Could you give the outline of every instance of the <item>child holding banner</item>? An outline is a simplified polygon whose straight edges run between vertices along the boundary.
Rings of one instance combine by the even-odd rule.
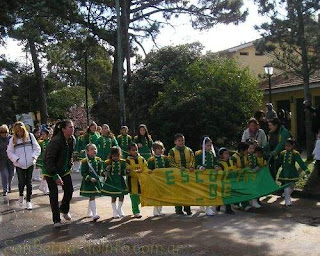
[[[165,168],[166,168],[170,167],[169,158],[163,154],[165,149],[163,143],[160,141],[155,141],[152,147],[152,149],[154,153],[152,157],[148,159],[148,169],[150,169],[149,173],[151,174],[154,169]],[[164,215],[162,212],[162,206],[154,206],[154,208],[153,212],[154,216],[160,216]]]
[[[249,145],[245,142],[241,142],[238,144],[237,151],[237,152],[233,154],[232,158],[231,156],[233,162],[237,169],[237,170],[242,171],[240,170],[249,166],[248,159],[248,149]],[[241,202],[241,208],[242,208],[246,211],[248,211],[251,207],[248,201],[243,201],[245,202]]]
[[[213,146],[212,140],[207,136],[205,136],[202,142],[202,150],[200,150],[195,153],[195,160],[196,168],[200,170],[211,169],[220,169],[219,165],[218,164],[216,154],[214,149]],[[200,209],[204,208],[206,215],[211,216],[215,215],[215,214],[214,210],[213,212],[210,206],[206,206],[204,207],[200,207]]]
[[[193,151],[188,147],[185,146],[185,140],[184,136],[180,133],[179,133],[175,135],[174,140],[175,147],[170,150],[168,155],[170,162],[170,166],[172,167],[181,168],[182,170],[189,169],[190,172],[194,171],[195,164],[195,160]],[[183,215],[184,213],[182,210],[182,206],[176,206],[175,208],[176,214]],[[191,208],[190,206],[184,206],[184,210],[187,214],[188,215],[192,215]]]
[[[255,151],[256,159],[257,157],[258,166],[261,168],[267,165],[267,163],[263,156],[263,148],[259,146],[256,146]]]
[[[218,163],[222,170],[227,171],[235,171],[236,169],[234,165],[233,166],[233,162],[230,158],[229,152],[227,148],[223,147],[221,148],[220,148],[218,152],[219,156],[219,161]],[[225,206],[227,207],[226,208],[225,213],[228,214],[234,214],[234,212],[232,209],[230,204]],[[220,210],[220,206],[218,206],[217,208],[218,212]]]
[[[258,171],[260,168],[258,162],[258,160],[255,154],[255,150],[257,145],[254,141],[248,141],[248,156],[247,154],[248,160],[248,167],[254,171]],[[254,208],[261,208],[261,206],[258,202],[258,199],[253,199],[252,198],[251,203]]]
[[[101,190],[103,195],[111,196],[111,201],[113,212],[113,218],[118,218],[124,216],[124,211],[123,213],[122,207],[124,199],[124,195],[128,193],[125,181],[123,177],[126,173],[126,161],[120,158],[121,154],[121,149],[115,146],[111,148],[109,158],[106,162],[106,171],[102,172],[102,176],[105,176],[106,180]],[[119,198],[118,205],[116,205],[116,201],[117,197]]]
[[[86,147],[86,157],[81,162],[81,174],[83,178],[80,189],[80,195],[82,196],[89,197],[89,216],[92,216],[93,221],[97,221],[101,217],[97,213],[95,199],[95,197],[101,195],[101,184],[99,179],[99,175],[103,168],[103,164],[102,160],[98,157],[96,157],[97,152],[97,148],[95,144],[90,143]]]
[[[132,143],[132,138],[128,133],[129,130],[127,126],[122,126],[120,130],[121,135],[118,135],[117,140],[118,144],[120,147],[121,148],[122,158],[125,159],[127,158],[128,154],[127,149],[128,151],[128,145]]]
[[[128,173],[128,180],[127,178],[128,190],[129,190],[132,207],[132,211],[134,215],[135,218],[141,218],[142,216],[140,213],[139,205],[140,203],[140,196],[141,190],[138,178],[139,173],[143,173],[142,172],[147,170],[147,163],[145,159],[138,153],[138,148],[137,144],[133,143],[131,143],[128,147],[128,151],[129,155],[128,155],[126,168]]]
[[[283,185],[290,183],[290,186],[286,187],[284,190],[285,204],[286,206],[290,206],[292,205],[291,198],[291,193],[293,192],[294,188],[294,182],[298,181],[299,177],[299,174],[295,165],[297,163],[298,163],[300,167],[304,170],[306,174],[310,174],[310,171],[309,171],[307,166],[303,161],[298,151],[294,150],[295,143],[293,139],[287,139],[285,143],[285,150],[281,152],[279,157],[278,160],[282,167],[282,169],[280,172],[278,180],[282,182],[282,186]]]

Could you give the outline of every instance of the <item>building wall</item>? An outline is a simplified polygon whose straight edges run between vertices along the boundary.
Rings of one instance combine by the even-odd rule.
[[[264,76],[264,66],[272,61],[272,57],[265,55],[258,55],[260,54],[256,52],[254,45],[242,49],[234,52],[232,52],[228,55],[236,60],[237,60],[242,67],[249,67],[249,68],[253,75],[262,77]],[[274,70],[275,75],[276,74],[280,72],[277,70]],[[245,53],[249,55],[240,55]]]

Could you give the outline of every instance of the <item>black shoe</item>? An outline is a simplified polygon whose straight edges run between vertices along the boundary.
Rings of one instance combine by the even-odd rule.
[[[217,212],[219,212],[221,208],[221,206],[217,206],[216,209]]]
[[[179,215],[184,215],[184,212],[182,211],[176,211],[176,214]]]
[[[192,212],[190,211],[186,211],[187,216],[188,215],[192,215]]]
[[[3,192],[3,196],[7,196],[8,192]]]
[[[226,209],[225,213],[228,214],[235,214],[235,212],[231,209]]]

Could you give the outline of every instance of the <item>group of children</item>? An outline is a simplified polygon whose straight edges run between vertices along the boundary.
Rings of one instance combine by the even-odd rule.
[[[97,132],[98,125],[92,122],[85,134],[81,136],[76,132],[76,142],[73,168],[75,172],[81,168],[82,181],[80,191],[81,196],[89,197],[88,215],[95,221],[99,219],[95,202],[96,196],[110,196],[114,219],[125,216],[122,208],[124,197],[129,192],[132,206],[132,212],[135,218],[141,218],[139,206],[141,189],[138,178],[140,172],[148,172],[152,175],[154,169],[174,167],[191,171],[198,170],[212,169],[228,171],[235,171],[249,167],[255,172],[267,164],[262,148],[254,141],[240,142],[237,147],[237,151],[231,156],[229,150],[223,146],[216,152],[213,146],[213,142],[208,136],[204,136],[202,143],[202,149],[194,153],[189,147],[185,146],[185,137],[181,134],[176,134],[174,138],[174,147],[169,151],[168,156],[164,155],[165,147],[161,141],[153,142],[146,125],[140,125],[138,135],[133,138],[129,135],[127,126],[121,127],[119,136],[115,137],[106,123],[101,126],[101,131]],[[283,184],[291,183],[285,189],[283,195],[287,206],[291,206],[291,195],[294,184],[300,177],[295,165],[297,162],[304,171],[309,172],[299,153],[294,148],[294,142],[291,138],[285,142],[285,150],[281,152],[277,160],[278,166],[282,167],[277,179]],[[43,129],[39,141],[42,152],[37,161],[37,168],[43,168],[42,155],[50,140],[50,130]],[[261,208],[259,198],[233,206],[247,211],[250,207]],[[185,214],[192,215],[191,206],[175,206],[175,213],[181,215]],[[220,206],[215,207],[207,206],[202,208],[209,217],[220,210]],[[45,178],[40,183],[40,189],[45,193],[49,193]],[[157,206],[152,213],[156,216],[163,216],[162,207]],[[225,205],[225,213],[234,214],[231,205]],[[82,159],[80,164],[78,159]]]
[[[108,125],[102,125],[101,137],[95,131],[95,127],[90,126],[87,134],[82,137],[82,144],[86,142],[85,154],[82,149],[78,153],[83,156],[81,163],[81,174],[83,178],[79,195],[89,197],[89,204],[88,213],[95,221],[99,219],[94,198],[100,196],[110,196],[114,218],[124,217],[124,213],[122,207],[124,196],[129,193],[132,207],[132,212],[135,218],[141,218],[139,206],[141,189],[138,178],[140,172],[149,172],[152,176],[152,169],[174,167],[191,171],[198,170],[212,169],[228,171],[236,171],[248,167],[255,171],[257,171],[268,163],[263,156],[263,149],[257,145],[255,141],[240,142],[235,153],[231,157],[229,150],[223,147],[218,150],[218,154],[216,154],[212,141],[208,136],[203,137],[202,149],[194,153],[189,147],[185,146],[185,137],[181,134],[176,134],[174,138],[175,146],[169,151],[168,156],[164,155],[165,148],[161,141],[153,142],[145,125],[140,125],[139,134],[132,139],[128,132],[128,127],[124,126],[121,129],[121,134],[116,138],[110,130]],[[298,152],[294,150],[294,140],[288,139],[285,145],[285,149],[277,159],[282,168],[278,180],[284,184],[291,183],[284,191],[285,202],[287,206],[291,205],[290,196],[293,190],[293,184],[300,177],[295,165],[296,161],[308,173],[307,167],[302,160]],[[252,207],[261,208],[258,198],[248,202],[242,202],[234,206],[246,210]],[[191,206],[175,206],[175,212],[180,215],[192,215]],[[220,210],[220,206],[216,207],[202,207],[206,214],[210,216]],[[162,207],[156,206],[153,212],[155,216],[163,216]],[[234,213],[230,205],[225,205],[225,213],[230,214]]]

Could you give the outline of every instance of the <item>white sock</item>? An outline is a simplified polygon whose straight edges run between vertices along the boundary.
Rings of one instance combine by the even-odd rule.
[[[90,200],[92,201],[89,201],[90,208],[93,216],[96,216],[97,214],[97,212],[95,200]]]

